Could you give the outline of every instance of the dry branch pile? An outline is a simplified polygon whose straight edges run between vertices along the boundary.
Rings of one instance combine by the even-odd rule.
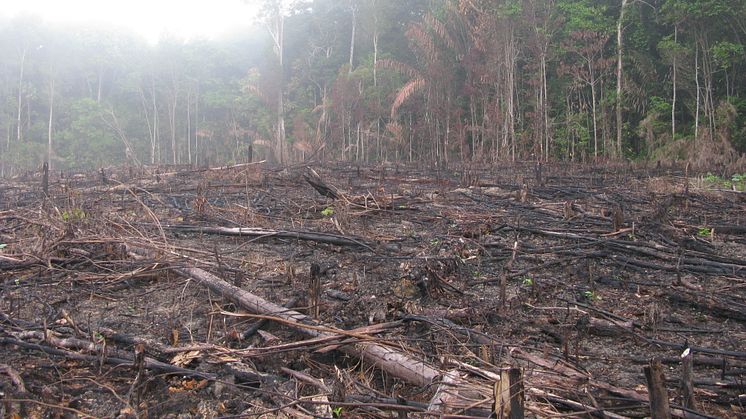
[[[150,171],[121,169],[62,177],[13,179],[0,185],[0,416],[41,417],[52,413],[88,417],[490,417],[547,417],[563,415],[618,417],[671,414],[680,417],[735,417],[746,414],[746,194],[695,189],[680,172],[656,173],[626,168],[511,167],[455,170],[385,167],[267,168],[255,164],[199,171],[168,167]]]

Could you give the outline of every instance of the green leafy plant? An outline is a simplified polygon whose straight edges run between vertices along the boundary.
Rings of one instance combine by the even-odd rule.
[[[586,290],[583,294],[588,300],[592,301],[596,301],[601,299],[599,295],[594,292],[595,291],[588,290],[587,292]]]
[[[321,211],[321,215],[328,217],[332,216],[334,214],[334,210],[332,207],[328,207]]]
[[[532,277],[527,276],[523,278],[522,283],[525,286],[532,286],[534,285],[534,281]]]
[[[63,211],[62,216],[63,221],[67,222],[74,221],[79,221],[84,219],[88,216],[83,209],[79,208],[75,208],[69,211]]]
[[[342,416],[343,408],[342,406],[338,406],[332,409],[333,418],[339,418]]]
[[[711,235],[712,235],[712,229],[707,227],[702,227],[698,229],[698,236],[703,237],[707,237]]]
[[[705,181],[711,183],[718,183],[722,180],[720,177],[709,172],[708,172],[706,176],[704,178]]]

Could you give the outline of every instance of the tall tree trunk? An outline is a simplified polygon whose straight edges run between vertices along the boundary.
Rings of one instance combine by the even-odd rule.
[[[674,48],[672,62],[672,104],[671,117],[672,137],[672,141],[675,140],[676,130],[676,124],[675,117],[677,94],[676,96],[677,80],[677,71],[676,67],[677,63],[677,53],[678,47],[677,43],[678,25],[674,25]]]
[[[98,75],[97,97],[96,101],[100,104],[102,95],[103,75],[103,65],[99,66]]]
[[[19,74],[18,92],[17,103],[17,133],[16,140],[19,144],[22,139],[22,120],[23,98],[23,81],[25,66],[25,61],[27,52],[27,48],[25,46],[22,52],[21,59]]]
[[[377,1],[373,0],[374,14],[373,44],[373,83],[374,87],[377,87],[377,69],[378,47],[379,35],[378,24],[377,5]]]
[[[141,86],[139,89],[143,111],[145,116],[146,123],[149,131],[150,149],[150,164],[155,164],[156,137],[154,127],[149,114],[147,100],[144,93],[144,90]],[[155,115],[157,115],[156,111],[154,106],[153,113],[155,123]]]
[[[186,132],[187,134],[186,138],[188,159],[187,160],[189,165],[191,166],[193,162],[192,162],[191,131],[191,91],[188,91],[187,97],[186,110],[186,122],[187,128]]]
[[[596,90],[594,73],[591,59],[588,63],[590,79],[591,94],[592,116],[593,135],[594,141],[594,157],[598,157],[598,143],[597,120],[596,97]]]
[[[194,125],[195,137],[194,164],[197,165],[199,164],[199,147],[198,143],[199,139],[199,108],[199,84],[197,88],[195,100],[195,118]]]
[[[507,81],[508,87],[507,91],[508,101],[507,105],[508,109],[508,133],[510,140],[511,161],[516,162],[516,147],[515,114],[515,65],[516,57],[514,37],[514,32],[512,26],[509,30],[509,38],[507,46]]]
[[[176,119],[177,97],[175,93],[173,100],[171,103],[169,115],[169,119],[171,134],[171,141],[172,161],[173,165],[178,163],[177,157],[176,134]]]
[[[695,73],[696,95],[696,99],[695,122],[695,146],[699,138],[699,125],[700,103],[700,94],[699,71],[699,46],[695,42]]]
[[[159,122],[157,102],[155,83],[154,79],[151,79],[151,92],[152,96],[153,118],[153,144],[152,142],[154,162],[160,163],[161,159],[160,148],[160,139]]]
[[[53,142],[53,123],[54,101],[55,78],[52,74],[50,82],[50,89],[49,108],[48,131],[47,158],[48,167],[51,171],[53,168],[52,158]]]
[[[352,20],[351,25],[352,25],[350,42],[350,46],[349,65],[348,74],[352,74],[354,63],[354,49],[355,45],[356,25],[356,12],[357,8],[353,2],[351,6],[352,14]]]
[[[619,18],[617,25],[617,69],[616,76],[617,78],[615,103],[616,107],[616,142],[615,153],[617,158],[621,158],[622,154],[622,92],[623,70],[623,24],[625,9],[628,3],[628,0],[622,0]]]
[[[541,61],[542,71],[543,99],[544,97],[543,106],[544,134],[546,157],[545,161],[549,162],[550,154],[550,143],[548,109],[548,102],[547,75],[546,51],[542,53]]]
[[[284,164],[286,151],[285,140],[284,101],[284,62],[283,58],[284,54],[284,18],[282,8],[282,2],[278,1],[275,9],[271,18],[271,25],[268,24],[268,29],[273,40],[274,46],[274,51],[278,58],[279,72],[279,86],[277,94],[276,124],[275,143],[275,156],[279,163]]]

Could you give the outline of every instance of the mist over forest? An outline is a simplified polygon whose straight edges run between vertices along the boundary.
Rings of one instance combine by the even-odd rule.
[[[38,168],[46,160],[54,170],[77,170],[116,165],[190,164],[199,166],[229,164],[261,159],[284,164],[312,159],[317,161],[483,163],[511,160],[687,160],[702,166],[737,167],[746,161],[746,121],[745,72],[746,2],[735,0],[545,0],[314,0],[289,2],[267,0],[259,18],[231,36],[208,40],[162,37],[156,45],[118,28],[51,25],[32,15],[0,20],[0,175],[9,176]]]

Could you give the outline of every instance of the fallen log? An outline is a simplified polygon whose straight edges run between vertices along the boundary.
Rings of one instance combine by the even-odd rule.
[[[242,236],[262,238],[268,238],[272,237],[276,238],[293,239],[311,241],[342,246],[363,247],[373,251],[373,249],[361,239],[353,237],[320,232],[275,230],[256,228],[248,228],[240,227],[236,228],[220,227],[209,227],[173,225],[164,225],[163,228],[168,230],[193,233],[222,235],[231,236]]]
[[[200,268],[174,268],[173,271],[185,277],[193,279],[241,307],[254,313],[270,315],[286,320],[296,330],[308,336],[315,337],[330,337],[332,333],[319,331],[315,326],[321,326],[305,315],[273,303],[239,288]],[[425,386],[429,385],[442,375],[440,371],[427,363],[413,358],[408,355],[390,347],[371,342],[361,342],[349,345],[341,346],[339,350],[370,362],[390,374],[418,386]]]

